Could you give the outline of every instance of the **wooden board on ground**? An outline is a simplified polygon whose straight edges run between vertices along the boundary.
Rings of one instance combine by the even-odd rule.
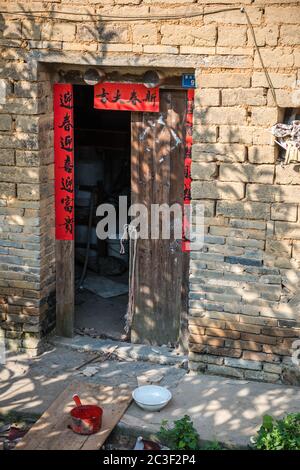
[[[78,382],[73,382],[63,391],[32,427],[20,442],[16,445],[16,450],[99,450],[109,435],[121,418],[132,400],[131,391],[126,387],[114,387],[103,385]],[[70,411],[75,405],[71,397],[76,393],[79,395],[83,404],[94,404],[103,408],[103,412],[102,427],[98,433],[87,436],[77,434],[67,427],[71,423]]]

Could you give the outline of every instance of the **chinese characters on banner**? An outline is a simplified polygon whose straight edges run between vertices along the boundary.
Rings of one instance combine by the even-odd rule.
[[[72,85],[68,84],[54,84],[54,141],[55,163],[55,203],[56,225],[56,240],[74,240],[74,154],[73,111],[73,92]]]
[[[187,92],[187,103],[186,120],[185,124],[186,128],[185,153],[184,166],[184,205],[190,206],[191,196],[191,181],[192,183],[191,174],[192,152],[193,130],[193,120],[194,98],[194,89],[189,89]],[[189,218],[185,215],[183,221],[183,234],[189,233]],[[182,250],[186,252],[190,251],[190,241],[183,236]],[[190,212],[186,211],[186,215]]]
[[[112,110],[140,111],[145,112],[159,112],[159,88],[148,88],[142,84],[106,83],[101,83],[94,86],[94,108],[99,109]]]

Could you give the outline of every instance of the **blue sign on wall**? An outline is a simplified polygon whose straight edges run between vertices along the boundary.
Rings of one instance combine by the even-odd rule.
[[[196,83],[195,76],[194,74],[183,74],[182,77],[182,87],[185,88],[194,88],[196,87]]]

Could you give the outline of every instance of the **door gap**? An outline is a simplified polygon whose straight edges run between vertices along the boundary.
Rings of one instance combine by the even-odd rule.
[[[74,85],[74,139],[75,145],[74,166],[75,190],[75,332],[101,338],[111,338],[117,340],[125,339],[124,326],[128,303],[128,279],[129,257],[128,241],[125,241],[125,254],[121,256],[120,251],[119,215],[118,210],[119,196],[126,196],[128,205],[130,204],[131,182],[131,113],[127,111],[122,112],[93,109],[93,86]],[[101,204],[112,204],[116,209],[116,231],[107,240],[102,240],[97,237],[96,228],[101,219],[96,214],[97,207]]]

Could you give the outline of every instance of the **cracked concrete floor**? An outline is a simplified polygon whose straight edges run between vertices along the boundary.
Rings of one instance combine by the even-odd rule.
[[[10,356],[5,365],[0,366],[0,413],[15,412],[32,415],[39,415],[43,412],[70,381],[74,379],[117,386],[126,384],[133,388],[137,386],[138,378],[146,374],[161,375],[160,384],[168,387],[173,392],[173,399],[162,412],[151,413],[141,410],[133,402],[119,423],[126,428],[136,428],[141,435],[144,431],[157,432],[163,418],[172,421],[189,413],[202,439],[207,440],[216,439],[229,445],[244,446],[248,444],[250,436],[254,434],[260,425],[264,413],[279,417],[288,412],[300,412],[300,388],[236,380],[213,376],[188,374],[185,370],[172,365],[162,365],[145,362],[107,360],[101,363],[94,362],[89,365],[98,369],[94,376],[86,377],[74,369],[93,357],[93,352],[82,352],[60,346],[56,346],[36,359],[29,359],[24,356]]]

